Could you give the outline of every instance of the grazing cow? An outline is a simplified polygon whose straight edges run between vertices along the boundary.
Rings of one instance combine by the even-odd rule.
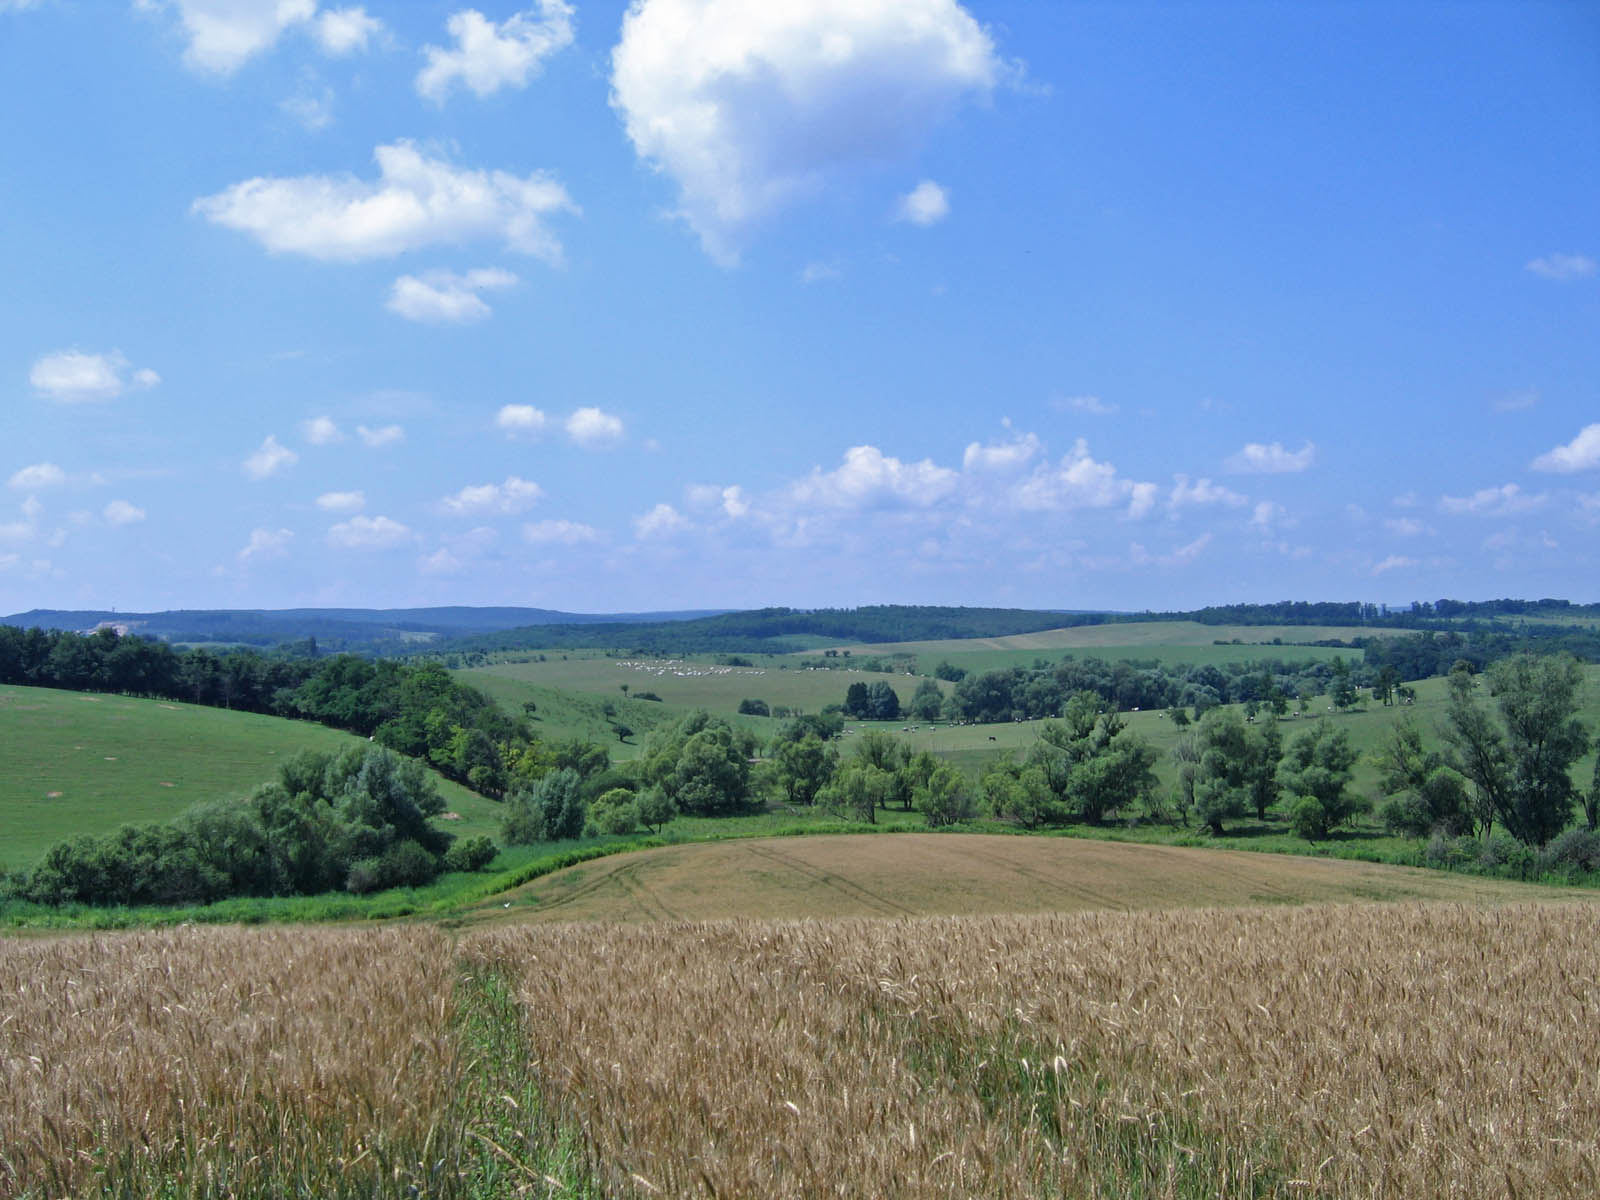
[[[994,735],[989,735],[988,738],[989,741],[993,742],[997,740]]]

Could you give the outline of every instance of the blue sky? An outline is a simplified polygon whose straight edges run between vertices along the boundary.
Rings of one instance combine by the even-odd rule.
[[[1181,609],[1230,601],[1600,595],[1600,8],[1586,4],[1076,4],[917,0],[660,0],[482,5],[278,0],[0,0],[0,246],[7,285],[0,294],[0,608],[525,604],[584,611],[905,603]]]

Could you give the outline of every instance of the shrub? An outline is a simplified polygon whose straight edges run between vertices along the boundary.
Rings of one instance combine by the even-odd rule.
[[[1590,872],[1600,869],[1600,833],[1584,828],[1572,828],[1559,835],[1546,846],[1540,855],[1540,865],[1549,870]]]
[[[768,703],[760,699],[750,698],[741,700],[738,707],[739,714],[766,717],[772,716]]]
[[[481,870],[493,860],[498,851],[493,841],[487,836],[480,835],[458,841],[451,846],[444,858],[445,870],[455,872],[472,872]]]
[[[1302,796],[1293,802],[1290,812],[1291,827],[1296,835],[1308,841],[1316,841],[1326,838],[1329,828],[1328,814],[1322,803],[1314,797]]]
[[[431,882],[439,874],[440,860],[415,841],[408,839],[393,844],[381,855],[378,864],[382,887],[409,887],[422,885]]]

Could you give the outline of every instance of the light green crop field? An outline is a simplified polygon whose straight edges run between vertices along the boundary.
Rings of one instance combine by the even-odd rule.
[[[1275,639],[1284,644],[1309,642],[1408,632],[1353,626],[1274,626],[1210,625],[1187,621],[1119,622],[1051,630],[994,638],[960,639],[853,645],[848,647],[853,654],[915,653],[920,657],[989,650],[996,651],[1055,651],[1070,650],[1096,653],[1140,647],[1142,657],[1149,657],[1159,648],[1177,646],[1209,646],[1218,641],[1239,641],[1241,652],[1255,646],[1271,645]]]
[[[972,673],[1015,667],[1030,667],[1041,660],[1052,665],[1066,659],[1098,658],[1111,662],[1157,663],[1169,668],[1254,663],[1270,659],[1292,664],[1332,660],[1339,656],[1348,662],[1361,660],[1361,651],[1331,647],[1250,644],[1200,645],[1175,644],[1169,645],[1138,643],[1055,650],[989,649],[943,652],[936,655],[918,654],[915,661],[918,672],[929,673],[937,663],[944,661]]]
[[[79,833],[109,833],[124,824],[166,820],[201,802],[243,799],[259,784],[274,778],[279,763],[301,749],[334,750],[366,741],[316,724],[164,701],[0,685],[0,863],[12,868],[27,866],[54,842]],[[440,777],[448,811],[459,814],[443,826],[461,834],[496,834],[500,806]]]

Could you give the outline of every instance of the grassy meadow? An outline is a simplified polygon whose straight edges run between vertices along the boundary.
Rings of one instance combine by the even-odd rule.
[[[1591,982],[1600,971],[1600,909],[1591,903],[1405,903],[859,920],[507,925],[448,938],[437,930],[196,929],[0,942],[0,991],[13,998],[0,1025],[0,1194],[195,1197],[817,1196],[1581,1196],[1600,1189],[1600,1043],[1592,1035]]]
[[[125,824],[166,820],[199,803],[244,799],[258,785],[275,777],[279,763],[302,749],[335,750],[366,741],[313,723],[165,701],[0,685],[0,864],[15,867],[28,865],[55,841],[80,833],[105,833]],[[437,779],[449,811],[459,814],[447,827],[464,834],[495,833],[499,806],[444,778]]]

